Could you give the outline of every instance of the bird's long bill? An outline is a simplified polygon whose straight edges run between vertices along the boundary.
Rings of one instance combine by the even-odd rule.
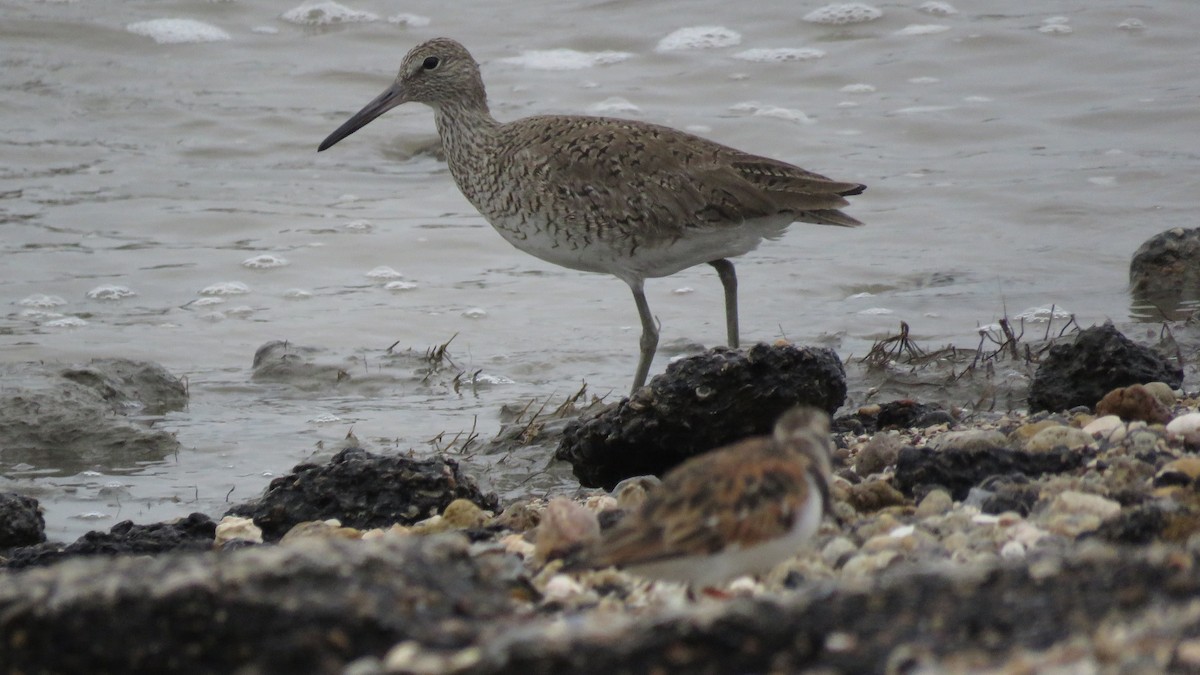
[[[318,152],[324,151],[369,123],[373,120],[389,110],[405,102],[404,92],[398,83],[395,83],[356,113],[327,137],[318,148]]]

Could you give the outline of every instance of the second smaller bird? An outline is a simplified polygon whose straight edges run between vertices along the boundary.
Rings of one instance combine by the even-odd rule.
[[[832,514],[830,491],[831,459],[830,424],[828,415],[814,408],[802,407],[786,412],[775,424],[773,435],[752,438],[694,457],[669,472],[641,506],[568,561],[567,570],[619,567],[649,578],[689,583],[698,588],[711,587],[740,576],[765,573],[791,556],[816,533],[825,514]]]

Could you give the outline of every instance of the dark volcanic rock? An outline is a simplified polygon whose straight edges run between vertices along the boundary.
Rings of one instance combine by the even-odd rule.
[[[1183,374],[1182,368],[1173,364],[1150,348],[1133,343],[1110,324],[1088,328],[1080,332],[1073,344],[1057,345],[1051,348],[1047,357],[1038,368],[1030,388],[1028,402],[1031,413],[1042,410],[1057,412],[1079,406],[1093,407],[1110,391],[1119,387],[1161,381],[1176,389],[1182,384]]]
[[[1016,474],[1033,477],[1049,473],[1061,473],[1079,468],[1087,461],[1085,454],[1061,448],[1048,452],[1033,453],[1005,448],[950,448],[939,451],[909,446],[901,449],[896,465],[894,484],[903,494],[912,495],[915,488],[923,486],[940,486],[947,489],[955,500],[965,499],[971,488],[979,485],[988,478]]]
[[[887,429],[897,429],[920,428],[941,424],[954,424],[955,420],[951,414],[937,405],[922,404],[916,401],[905,399],[886,402],[875,407],[865,406],[851,414],[843,416],[834,421],[833,428],[836,432],[871,433]]]
[[[1079,636],[1139,623],[1145,615],[1164,617],[1155,629],[1167,649],[1194,631],[1194,622],[1185,615],[1173,621],[1164,619],[1169,608],[1181,610],[1200,593],[1200,563],[1193,554],[1131,551],[1127,549],[1104,555],[1080,555],[1037,568],[1020,563],[948,574],[943,570],[898,574],[862,589],[838,590],[813,586],[789,599],[741,598],[687,612],[575,630],[560,621],[522,627],[484,651],[483,661],[466,671],[474,675],[493,673],[557,674],[661,672],[716,673],[759,672],[822,672],[842,673],[941,672],[937,659],[958,654],[999,658],[1070,643]],[[963,672],[968,661],[946,672]]]
[[[845,374],[840,360],[832,350],[781,345],[758,344],[743,352],[720,348],[675,362],[632,397],[593,417],[576,421],[567,427],[555,457],[572,463],[575,475],[584,486],[609,489],[625,478],[647,474],[660,475],[691,456],[746,437],[770,433],[776,418],[791,407],[805,403],[833,413],[842,403],[846,394]]]
[[[0,549],[32,545],[45,541],[44,528],[45,524],[37,499],[13,493],[0,493]]]
[[[206,515],[194,513],[187,517],[169,522],[144,525],[136,525],[131,521],[123,521],[113,526],[109,532],[91,531],[69,545],[45,544],[14,549],[7,553],[4,565],[12,569],[52,563],[68,557],[83,556],[131,554],[152,554],[183,550],[203,551],[211,548],[214,540],[216,524]]]
[[[227,514],[251,517],[263,531],[264,538],[269,541],[277,540],[299,522],[337,518],[345,526],[363,529],[401,524],[411,524],[440,512],[454,499],[467,499],[485,509],[499,510],[496,495],[481,493],[473,480],[461,473],[456,462],[445,458],[419,460],[396,456],[375,455],[357,448],[340,451],[326,465],[298,464],[290,474],[273,479],[261,499],[233,507]]]
[[[227,553],[176,553],[153,558],[130,557],[77,559],[8,575],[0,585],[0,662],[6,672],[151,673],[257,672],[262,673],[333,673],[354,657],[381,654],[397,642],[410,639],[438,648],[466,647],[490,620],[514,611],[513,593],[529,594],[515,558],[505,555],[470,557],[465,539],[449,535],[387,539],[368,542],[313,538],[278,547],[259,547]]]
[[[992,481],[984,481],[982,488],[986,491],[980,507],[981,511],[988,514],[999,514],[1007,512],[1015,512],[1024,517],[1029,515],[1040,496],[1040,487],[1029,482],[1028,478],[1021,474],[1013,475],[1009,474]]]

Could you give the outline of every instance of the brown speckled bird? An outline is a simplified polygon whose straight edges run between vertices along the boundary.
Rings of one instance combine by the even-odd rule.
[[[711,587],[739,576],[764,573],[794,554],[818,529],[824,514],[831,513],[829,486],[831,449],[829,419],[823,411],[805,407],[787,412],[777,422],[772,436],[752,438],[694,457],[670,471],[644,504],[607,531],[588,548],[568,561],[567,570],[615,566],[649,578],[686,582],[701,588]]]
[[[852,227],[862,224],[838,209],[849,204],[844,197],[861,193],[866,187],[854,182],[839,182],[775,159],[753,155],[671,128],[643,122],[591,116],[547,115],[500,123],[491,116],[478,63],[459,42],[437,37],[415,47],[405,57],[393,84],[331,134],[319,145],[319,152],[329,148],[390,109],[406,102],[422,102],[432,107],[450,171],[462,193],[506,240],[524,252],[566,268],[614,275],[627,283],[633,292],[642,327],[639,361],[631,391],[636,392],[645,382],[658,342],[658,329],[643,292],[644,279],[668,276],[704,262],[715,268],[724,286],[728,345],[739,346],[736,275],[730,259],[755,249],[762,240],[778,238],[795,221]]]

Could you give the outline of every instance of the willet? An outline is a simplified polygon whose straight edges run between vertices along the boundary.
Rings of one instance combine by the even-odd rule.
[[[793,221],[852,227],[862,223],[838,210],[849,203],[844,197],[861,193],[865,185],[836,181],[784,162],[747,153],[678,130],[644,122],[592,116],[546,115],[500,123],[491,115],[478,63],[459,42],[437,37],[412,49],[405,57],[394,83],[326,138],[317,151],[327,149],[392,108],[407,102],[422,102],[432,107],[450,171],[461,192],[503,237],[520,250],[557,265],[573,269],[614,275],[627,283],[633,294],[642,327],[639,359],[631,394],[645,383],[660,335],[644,294],[644,279],[668,276],[704,262],[716,269],[724,289],[728,346],[739,347],[736,273],[730,259],[755,249],[762,239],[778,238]]]

